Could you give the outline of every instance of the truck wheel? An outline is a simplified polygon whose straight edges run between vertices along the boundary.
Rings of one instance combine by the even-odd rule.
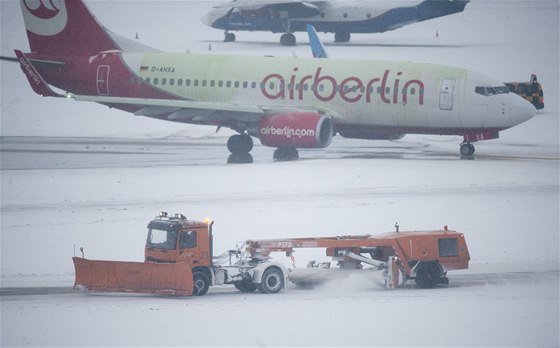
[[[241,292],[250,293],[254,292],[257,288],[256,284],[252,283],[253,282],[249,279],[244,279],[244,280],[236,282],[234,282],[234,286]]]
[[[432,288],[436,286],[439,280],[440,276],[440,272],[439,268],[436,264],[432,263],[421,263],[418,268],[416,274],[416,283],[419,288],[427,289]]]
[[[193,295],[196,296],[202,296],[207,293],[208,290],[210,285],[210,280],[207,275],[203,272],[199,271],[195,271],[194,273],[193,271]]]
[[[272,294],[273,293],[277,293],[284,288],[284,279],[283,272],[279,269],[274,267],[270,267],[264,271],[261,281],[261,283],[257,285],[257,289],[262,293]]]

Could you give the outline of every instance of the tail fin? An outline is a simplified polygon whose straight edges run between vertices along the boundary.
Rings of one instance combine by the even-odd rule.
[[[41,55],[55,56],[78,55],[93,55],[103,51],[120,49],[104,27],[100,25],[84,3],[80,0],[20,0],[23,15],[30,47],[32,52]]]

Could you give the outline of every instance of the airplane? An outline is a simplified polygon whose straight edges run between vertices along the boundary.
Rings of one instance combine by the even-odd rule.
[[[349,42],[352,33],[380,33],[400,28],[406,25],[452,14],[462,12],[470,0],[378,0],[374,1],[352,0],[311,0],[307,1],[287,0],[235,0],[216,6],[201,20],[207,25],[214,28],[225,30],[225,42],[234,42],[237,36],[229,31],[269,31],[275,33],[283,33],[280,38],[281,45],[292,46],[296,44],[296,39],[293,32],[306,31],[306,24],[313,25],[318,32],[335,33],[335,42]]]
[[[462,135],[461,156],[474,155],[474,141],[498,138],[499,132],[528,120],[536,114],[534,106],[494,79],[466,69],[432,64],[390,61],[230,55],[161,52],[111,32],[100,25],[82,0],[36,1],[20,0],[31,53],[14,50],[18,61],[33,90],[39,95],[100,103],[109,107],[160,120],[229,128],[237,132],[228,139],[227,147],[231,153],[227,163],[252,163],[253,136],[266,146],[275,148],[274,160],[291,160],[299,158],[297,148],[323,148],[329,146],[335,133],[348,138],[371,139],[398,139],[408,133],[423,134]]]

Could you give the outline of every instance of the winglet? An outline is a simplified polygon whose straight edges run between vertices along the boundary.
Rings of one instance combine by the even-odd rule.
[[[54,92],[51,88],[45,81],[32,64],[24,55],[20,50],[14,50],[16,54],[17,60],[20,64],[22,70],[26,76],[33,90],[38,94],[42,96],[64,97],[64,95]]]
[[[313,56],[315,58],[328,58],[328,55],[322,43],[318,37],[317,33],[313,25],[308,24],[306,25]]]

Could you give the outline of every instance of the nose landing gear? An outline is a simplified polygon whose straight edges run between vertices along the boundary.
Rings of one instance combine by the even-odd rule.
[[[460,146],[460,153],[461,155],[466,157],[469,156],[473,156],[475,152],[475,146],[472,144],[468,142],[464,143],[463,142]]]

